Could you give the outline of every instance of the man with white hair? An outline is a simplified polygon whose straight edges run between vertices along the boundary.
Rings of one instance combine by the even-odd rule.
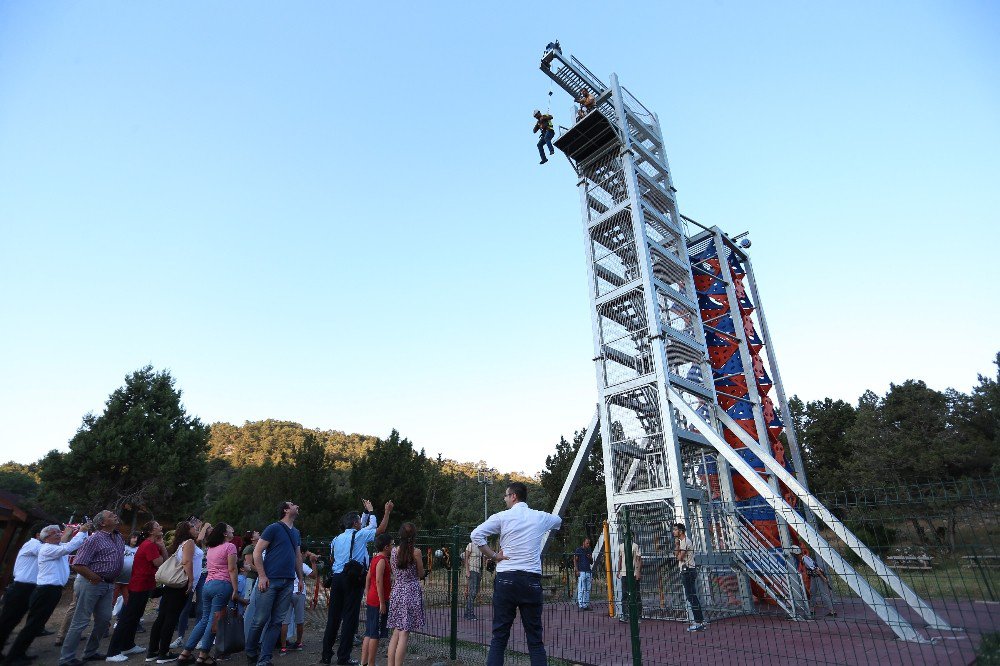
[[[69,576],[68,557],[82,545],[87,535],[86,531],[92,529],[92,525],[88,524],[74,528],[67,527],[64,532],[58,525],[50,525],[42,529],[38,538],[42,543],[37,553],[38,571],[36,586],[31,596],[26,621],[14,642],[4,664],[9,665],[29,664],[34,660],[25,653],[35,638],[41,634],[46,623],[59,603]]]
[[[0,654],[13,630],[20,622],[27,612],[31,595],[35,588],[38,570],[37,556],[42,543],[38,538],[41,526],[32,531],[32,537],[21,546],[14,564],[13,580],[6,589],[3,599],[3,607],[0,611]]]
[[[64,666],[81,663],[75,656],[81,637],[93,616],[94,626],[83,652],[83,660],[90,661],[103,656],[99,654],[98,648],[110,625],[114,584],[123,566],[125,545],[117,529],[120,521],[118,516],[110,510],[98,512],[93,521],[96,530],[84,543],[77,553],[72,568],[84,582],[80,584],[75,611],[68,631],[64,638],[59,663]]]

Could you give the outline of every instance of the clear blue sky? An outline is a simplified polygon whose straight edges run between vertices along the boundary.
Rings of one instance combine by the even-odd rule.
[[[752,255],[787,390],[808,399],[830,396],[854,401],[867,387],[883,393],[890,383],[920,377],[936,388],[970,389],[1000,348],[996,259],[1000,202],[1000,6],[992,2],[650,2],[626,15],[607,3],[37,2],[0,2],[0,290],[4,315],[0,338],[0,452],[23,463],[66,445],[87,411],[98,411],[126,374],[148,363],[173,372],[188,410],[208,422],[287,418],[314,427],[385,436],[393,426],[432,454],[534,472],[559,439],[588,424],[596,399],[585,263],[576,180],[565,159],[538,166],[530,111],[545,104],[550,84],[536,66],[544,44],[554,38],[602,78],[613,71],[661,119],[682,213],[732,232],[751,231]],[[552,107],[558,121],[568,118],[572,101],[557,89]]]

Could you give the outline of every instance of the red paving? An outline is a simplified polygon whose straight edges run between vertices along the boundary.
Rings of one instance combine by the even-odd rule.
[[[971,664],[982,633],[1000,630],[1000,603],[954,602],[933,603],[934,609],[956,627],[965,627],[965,632],[923,631],[935,644],[918,644],[901,641],[861,602],[838,604],[839,617],[800,622],[773,616],[742,616],[714,621],[704,632],[686,633],[686,625],[677,621],[643,620],[640,626],[643,665],[708,664],[715,666],[795,664],[876,664],[884,666],[927,664]],[[628,625],[609,618],[605,611],[578,612],[573,602],[546,603],[543,617],[547,655],[575,663],[599,666],[632,666]],[[487,606],[477,607],[478,621],[459,620],[459,640],[488,645],[492,610]],[[427,627],[432,635],[447,637],[450,620],[449,609],[428,609]],[[522,628],[516,621],[508,649],[527,652]],[[899,612],[911,616],[904,605]]]

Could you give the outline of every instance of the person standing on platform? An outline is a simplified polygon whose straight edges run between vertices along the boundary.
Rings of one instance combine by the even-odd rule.
[[[596,100],[590,92],[588,88],[583,87],[575,101],[580,105],[576,117],[577,122],[593,111],[596,106]]]
[[[294,579],[298,579],[299,586],[304,588],[304,578],[300,535],[294,524],[299,512],[299,506],[290,501],[284,501],[279,507],[278,520],[267,527],[257,541],[253,554],[253,562],[258,574],[256,602],[250,635],[245,648],[248,663],[257,663],[263,666],[270,664],[273,651],[278,642],[279,631],[288,611],[291,600]]]
[[[686,535],[686,526],[682,523],[675,523],[673,530],[673,534],[675,541],[675,554],[682,578],[683,587],[687,600],[690,605],[693,617],[693,623],[688,627],[687,631],[699,631],[705,628],[704,620],[699,598],[697,592],[697,567],[694,556],[694,545]]]
[[[38,574],[38,553],[43,543],[40,539],[41,525],[38,529],[34,529],[32,537],[25,542],[18,552],[14,566],[13,581],[7,586],[3,599],[3,607],[0,611],[0,654],[10,635],[28,611],[31,596],[35,588]]]
[[[50,525],[41,530],[39,537],[42,543],[37,554],[38,572],[35,587],[30,598],[25,622],[3,664],[12,666],[31,663],[35,656],[27,656],[26,652],[35,638],[39,636],[60,600],[69,576],[69,555],[77,551],[82,545],[87,536],[86,531],[94,528],[88,523],[74,529],[67,527],[65,531],[61,531],[59,525]]]
[[[467,583],[467,598],[464,619],[471,620],[479,620],[474,611],[476,598],[479,590],[482,576],[483,560],[483,556],[470,540],[465,550],[465,560],[464,564],[466,569]]]
[[[381,522],[375,527],[372,502],[364,499],[365,513],[349,512],[343,518],[344,532],[331,541],[331,560],[332,582],[327,621],[322,643],[320,664],[330,664],[333,656],[333,645],[339,633],[341,638],[337,653],[337,663],[342,665],[361,663],[349,657],[354,644],[354,635],[358,627],[361,599],[364,589],[366,565],[368,560],[367,545],[379,534],[384,533],[393,507],[392,500],[386,502],[384,515]],[[356,575],[351,571],[354,562],[361,568],[362,574]]]
[[[516,612],[520,613],[529,650],[531,666],[543,666],[547,663],[543,637],[542,613],[543,595],[541,580],[541,540],[546,533],[561,527],[562,519],[557,515],[531,509],[527,503],[527,489],[524,483],[512,482],[507,487],[503,498],[508,510],[492,515],[471,533],[471,540],[488,559],[497,563],[494,583],[492,636],[486,666],[501,666]],[[487,537],[500,534],[500,548],[495,553],[487,543]]]
[[[574,569],[577,576],[577,599],[579,610],[584,611],[590,610],[590,599],[592,579],[593,551],[591,547],[591,540],[585,537],[581,546],[576,549],[573,554]]]
[[[552,143],[555,133],[554,134],[553,116],[549,114],[543,114],[538,110],[534,110],[533,116],[537,120],[532,133],[541,133],[537,146],[541,160],[540,164],[545,164],[548,160],[543,149],[547,146],[550,155],[554,154],[554,149]]]
[[[83,651],[83,660],[88,661],[102,658],[99,653],[100,642],[110,628],[115,582],[124,566],[126,545],[118,531],[119,517],[109,509],[98,513],[93,520],[96,530],[83,544],[77,552],[72,568],[78,574],[78,580],[74,587],[76,605],[63,641],[58,663],[65,665],[78,663],[76,653],[83,633],[93,617],[93,628]]]

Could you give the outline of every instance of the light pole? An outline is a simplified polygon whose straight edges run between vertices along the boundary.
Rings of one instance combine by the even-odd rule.
[[[487,497],[487,487],[493,484],[493,471],[485,466],[485,464],[481,464],[477,473],[478,482],[483,486],[484,498],[484,521],[488,518]]]

